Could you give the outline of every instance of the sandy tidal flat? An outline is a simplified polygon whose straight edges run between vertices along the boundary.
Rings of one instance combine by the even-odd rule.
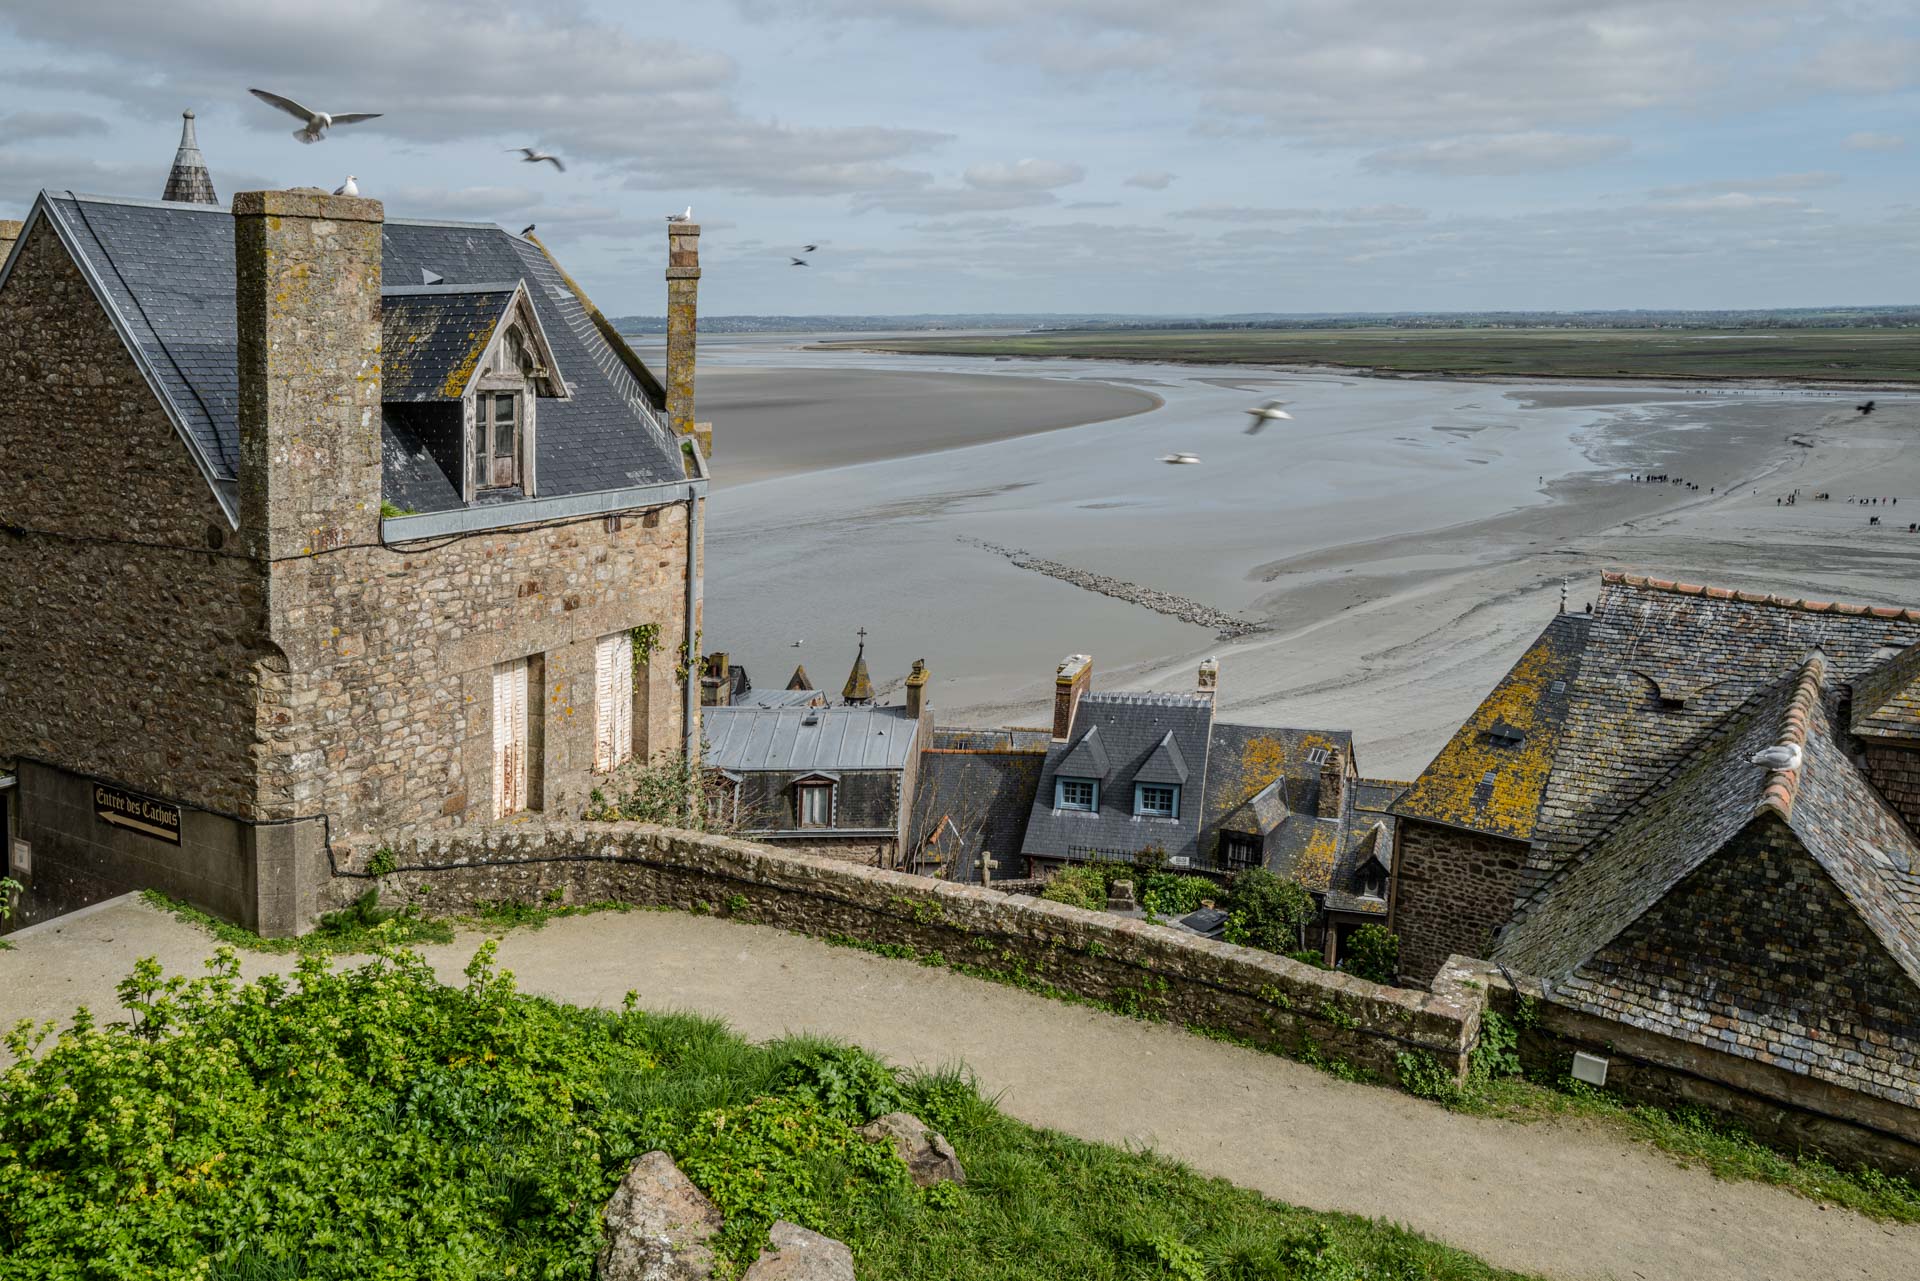
[[[1563,577],[1574,610],[1595,595],[1598,569],[1616,565],[1690,580],[1878,603],[1920,602],[1920,476],[1920,401],[1883,395],[1871,419],[1834,394],[1468,384],[1097,362],[972,362],[951,358],[800,352],[765,342],[703,348],[701,415],[715,420],[724,477],[728,438],[776,439],[782,385],[804,385],[816,427],[838,416],[851,439],[941,449],[717,488],[711,510],[705,643],[747,663],[757,685],[782,686],[798,660],[821,687],[838,690],[862,625],[876,685],[895,689],[914,657],[928,659],[943,723],[1043,723],[1054,664],[1067,652],[1091,652],[1102,687],[1186,689],[1200,657],[1221,657],[1223,713],[1249,722],[1353,729],[1363,771],[1410,778],[1558,608]],[[988,547],[1004,547],[1265,622],[1267,631],[1226,643],[1208,629],[1014,565]],[[1150,391],[1164,403],[1129,417],[1026,435],[1078,396],[1090,407],[1117,389]],[[970,390],[997,383],[974,416],[962,411],[916,437],[921,416],[895,407]],[[1288,400],[1296,421],[1247,436],[1243,408],[1269,396]],[[1646,471],[1682,476],[1701,488],[1630,481]],[[1172,450],[1199,454],[1200,466],[1167,467],[1156,460]],[[949,448],[972,419],[987,443]],[[1869,509],[1845,500],[1868,493],[1902,501]],[[866,390],[841,401],[834,379]]]

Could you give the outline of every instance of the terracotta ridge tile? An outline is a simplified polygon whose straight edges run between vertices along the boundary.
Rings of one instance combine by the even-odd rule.
[[[1805,749],[1813,711],[1819,700],[1826,667],[1824,655],[1816,648],[1807,657],[1798,676],[1795,692],[1788,706],[1776,743],[1803,747],[1801,767],[1791,770],[1772,770],[1768,776],[1757,808],[1774,810],[1782,819],[1790,819],[1802,773],[1806,767]]]
[[[1680,595],[1758,604],[1819,614],[1836,614],[1855,617],[1871,617],[1902,621],[1920,622],[1920,608],[1869,605],[1858,603],[1815,600],[1765,592],[1726,588],[1651,577],[1618,570],[1602,570],[1602,582]]]

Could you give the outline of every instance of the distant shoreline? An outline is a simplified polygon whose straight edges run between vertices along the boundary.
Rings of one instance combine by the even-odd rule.
[[[1025,351],[983,343],[977,347],[965,340],[910,339],[893,342],[851,341],[815,342],[800,350],[995,360],[1101,362],[1140,365],[1173,365],[1207,369],[1245,369],[1291,374],[1338,375],[1396,381],[1445,381],[1494,385],[1553,384],[1584,387],[1620,386],[1713,388],[1847,393],[1860,392],[1920,392],[1920,365],[1911,379],[1826,377],[1816,374],[1769,375],[1748,373],[1722,374],[1657,371],[1590,373],[1515,370],[1495,372],[1465,368],[1394,369],[1372,363],[1329,360],[1305,361],[1263,358],[1260,354],[1207,356],[1187,350],[1171,354],[1105,349],[1095,346],[1073,351]]]

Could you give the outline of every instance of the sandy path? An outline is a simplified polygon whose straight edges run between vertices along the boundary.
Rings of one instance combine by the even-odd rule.
[[[567,919],[503,939],[500,956],[526,990],[584,1004],[614,1005],[632,988],[646,1007],[717,1014],[754,1039],[805,1030],[846,1038],[904,1064],[969,1063],[1012,1115],[1097,1141],[1146,1143],[1197,1168],[1293,1203],[1393,1220],[1507,1267],[1559,1278],[1792,1279],[1911,1278],[1920,1252],[1920,1227],[1889,1227],[1761,1185],[1723,1182],[1596,1129],[1556,1121],[1527,1125],[1458,1116],[1391,1090],[1343,1083],[1300,1064],[903,962],[840,949],[772,929],[677,914],[648,912]],[[19,1017],[54,1017],[85,1001],[102,1013],[114,1007],[113,984],[140,955],[158,955],[171,970],[191,970],[213,945],[199,932],[126,898],[13,936],[17,950],[0,954],[0,1027]],[[428,950],[444,977],[455,982],[477,939]],[[289,968],[290,958],[248,956],[248,972]]]

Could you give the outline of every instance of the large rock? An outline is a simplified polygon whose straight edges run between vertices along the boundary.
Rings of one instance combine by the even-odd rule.
[[[746,1272],[744,1281],[856,1281],[851,1251],[845,1244],[783,1220],[775,1223],[770,1231],[769,1247]]]
[[[892,1112],[859,1129],[861,1136],[871,1141],[889,1140],[906,1165],[915,1184],[923,1188],[944,1181],[964,1183],[967,1176],[953,1148],[943,1136],[925,1126],[917,1117],[905,1112]]]
[[[723,1228],[723,1215],[703,1193],[689,1181],[665,1152],[653,1151],[635,1161],[601,1212],[606,1237],[596,1265],[598,1281],[704,1281],[711,1276],[715,1260],[708,1241]]]

